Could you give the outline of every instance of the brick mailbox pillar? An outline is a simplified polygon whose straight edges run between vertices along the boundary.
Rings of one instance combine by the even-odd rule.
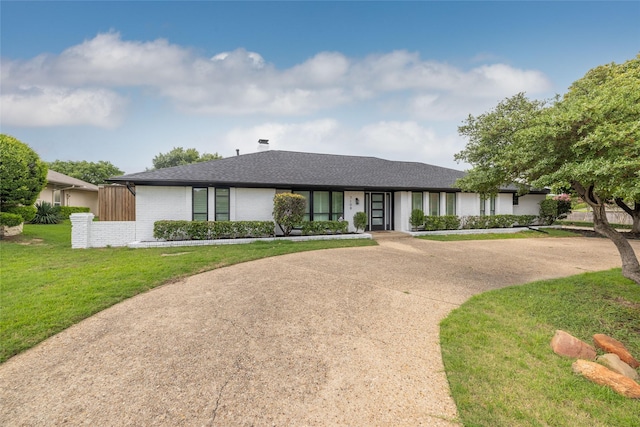
[[[90,242],[91,226],[94,216],[92,213],[75,213],[70,215],[70,219],[72,227],[71,245],[73,249],[80,248],[90,248]]]

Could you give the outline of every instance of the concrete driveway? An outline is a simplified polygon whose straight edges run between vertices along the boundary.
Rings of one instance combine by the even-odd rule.
[[[480,241],[443,243],[381,236],[377,247],[338,249],[294,254],[246,263],[205,273],[152,290],[106,310],[74,326],[0,366],[0,425],[200,426],[403,426],[455,426],[457,414],[443,369],[439,345],[438,322],[473,294],[509,285],[620,266],[620,258],[609,240],[581,238]]]

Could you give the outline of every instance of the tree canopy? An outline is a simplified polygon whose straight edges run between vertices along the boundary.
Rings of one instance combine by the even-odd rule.
[[[123,175],[125,173],[114,165],[107,161],[90,162],[86,161],[68,161],[56,160],[47,164],[49,169],[93,184],[97,185],[106,183],[106,179],[113,176]]]
[[[166,153],[160,153],[152,160],[154,168],[157,169],[165,168],[194,163],[220,159],[223,158],[217,152],[213,154],[207,153],[202,153],[202,155],[194,148],[189,148],[185,150],[183,147],[174,147],[172,150]]]
[[[527,186],[559,188],[570,188],[594,210],[594,230],[612,240],[621,253],[624,275],[640,284],[640,266],[629,242],[609,225],[605,212],[605,204],[618,200],[640,201],[640,56],[621,64],[607,64],[588,71],[586,75],[572,84],[565,95],[547,102],[530,100],[522,93],[502,101],[491,111],[477,117],[469,116],[458,132],[469,139],[466,148],[456,155],[456,159],[470,163],[473,168],[457,183],[463,190],[493,193],[502,185],[514,183],[520,186],[521,192],[526,192]]]
[[[26,144],[11,136],[4,134],[0,134],[0,207],[4,210],[10,207],[21,206],[30,206],[34,204],[39,194],[46,185],[47,167],[45,163],[41,161],[37,153]]]

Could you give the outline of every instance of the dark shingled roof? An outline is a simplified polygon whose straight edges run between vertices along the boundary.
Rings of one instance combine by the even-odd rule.
[[[109,181],[142,185],[185,185],[290,188],[321,188],[400,190],[424,189],[443,190],[454,189],[455,180],[464,176],[465,172],[416,162],[392,161],[371,157],[319,154],[271,150],[198,163],[131,174],[110,178]]]

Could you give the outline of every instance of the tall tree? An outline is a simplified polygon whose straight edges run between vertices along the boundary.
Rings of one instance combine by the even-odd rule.
[[[56,160],[53,162],[48,163],[49,169],[93,184],[95,185],[104,184],[107,178],[125,174],[122,170],[107,161],[90,162],[86,161],[68,161]]]
[[[473,167],[467,176],[457,183],[462,189],[470,191],[493,192],[502,184],[519,183],[522,191],[526,191],[525,183],[535,187],[572,188],[594,211],[594,231],[612,240],[621,255],[623,275],[640,284],[640,265],[633,249],[625,237],[610,226],[605,213],[606,204],[615,200],[640,200],[640,56],[621,64],[609,64],[593,68],[582,78],[573,83],[566,94],[548,103],[528,100],[522,93],[499,103],[492,111],[476,117],[470,116],[459,130],[460,134],[470,139],[465,149],[456,155],[456,159],[470,163]]]
[[[213,154],[207,153],[200,154],[195,148],[184,149],[183,147],[175,147],[167,153],[160,153],[152,160],[154,168],[157,169],[165,168],[194,163],[220,159],[223,158],[217,152]]]
[[[0,207],[3,211],[8,208],[19,206],[30,206],[34,204],[39,194],[46,185],[47,166],[40,159],[37,153],[26,144],[11,136],[4,134],[0,134]]]

